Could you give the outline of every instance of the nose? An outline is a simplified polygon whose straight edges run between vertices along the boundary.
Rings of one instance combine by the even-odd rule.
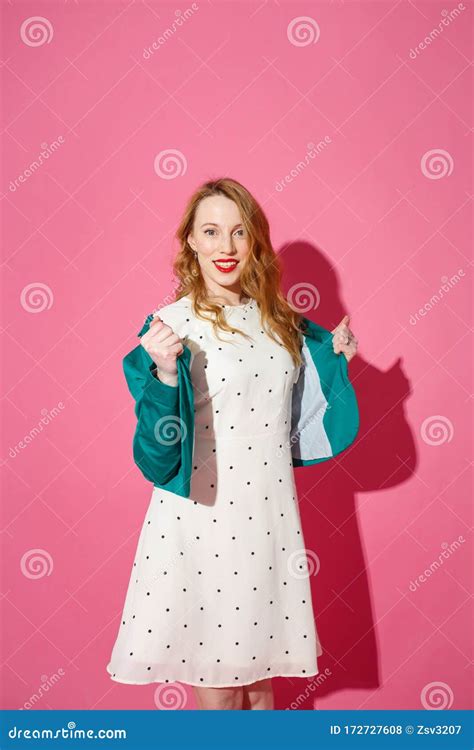
[[[233,244],[232,237],[231,233],[223,233],[221,243],[221,251],[227,255],[233,256],[237,252]]]

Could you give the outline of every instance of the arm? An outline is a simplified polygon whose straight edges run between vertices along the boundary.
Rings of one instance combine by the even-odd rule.
[[[171,375],[162,371],[159,371],[157,367],[156,369],[152,371],[153,376],[160,381],[170,386],[177,387],[178,383],[178,374]]]
[[[155,376],[156,365],[140,343],[123,358],[123,368],[128,387],[135,400],[135,413],[137,421],[133,442],[133,454],[135,462],[146,479],[158,485],[164,485],[177,474],[181,460],[181,436],[182,424],[179,414],[179,386],[168,385]]]

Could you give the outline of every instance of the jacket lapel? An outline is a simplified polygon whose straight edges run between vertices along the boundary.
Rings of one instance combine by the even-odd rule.
[[[302,318],[306,326],[302,350],[303,363],[301,367],[299,377],[293,388],[290,440],[294,466],[303,466],[325,461],[343,451],[355,440],[359,427],[359,415],[356,395],[348,377],[348,365],[345,355],[334,353],[331,332],[306,318]]]

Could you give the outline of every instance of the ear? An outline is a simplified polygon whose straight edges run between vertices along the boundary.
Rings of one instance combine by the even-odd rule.
[[[187,237],[187,241],[191,248],[194,250],[196,249],[195,244],[195,243],[192,231],[191,233],[189,233]]]

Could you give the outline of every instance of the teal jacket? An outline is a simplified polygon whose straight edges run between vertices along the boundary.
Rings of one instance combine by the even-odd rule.
[[[123,368],[128,387],[135,401],[136,428],[133,439],[133,454],[135,462],[144,476],[155,486],[189,499],[190,494],[194,441],[194,400],[190,369],[191,350],[183,343],[183,352],[177,357],[178,387],[170,386],[157,379],[153,373],[157,366],[140,343],[123,358]],[[344,354],[336,354],[333,349],[333,336],[331,332],[306,318],[302,318],[305,325],[302,350],[303,361],[298,379],[292,389],[292,418],[288,441],[291,447],[293,467],[306,466],[325,461],[341,453],[355,440],[359,427],[359,413],[355,391],[348,377],[348,364]],[[137,336],[141,337],[149,328],[154,313],[150,312]]]

